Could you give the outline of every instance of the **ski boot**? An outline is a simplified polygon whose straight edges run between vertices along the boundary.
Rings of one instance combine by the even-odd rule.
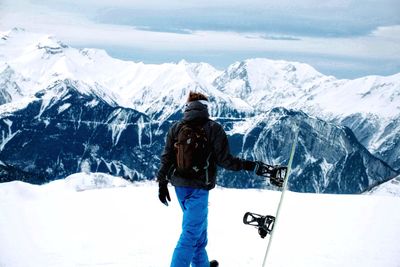
[[[214,260],[213,260],[211,261],[210,262],[210,267],[218,267],[219,265],[218,261]]]

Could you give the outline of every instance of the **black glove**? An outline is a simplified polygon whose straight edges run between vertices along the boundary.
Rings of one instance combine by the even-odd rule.
[[[260,161],[256,161],[255,163],[255,167],[254,171],[256,175],[260,176],[269,177],[273,176],[273,174],[277,175],[276,174],[275,166],[266,164]]]
[[[160,181],[159,184],[159,193],[158,195],[160,200],[164,205],[168,206],[168,201],[172,201],[171,200],[168,189],[168,181]]]
[[[255,168],[254,170],[256,175],[261,176],[265,175],[266,170],[267,171],[266,167],[266,163],[265,165],[264,163],[260,161],[256,161],[255,164]]]
[[[254,171],[254,170],[256,166],[256,162],[245,160],[243,160],[242,163],[242,168],[245,170],[250,171]]]

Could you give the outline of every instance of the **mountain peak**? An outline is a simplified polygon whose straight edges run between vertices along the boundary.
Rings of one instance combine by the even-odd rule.
[[[21,27],[16,27],[12,28],[11,32],[26,32],[26,29]]]
[[[68,48],[68,46],[55,38],[55,37],[48,35],[40,39],[36,45],[37,49],[42,50],[49,54],[57,54],[62,53],[64,48]]]
[[[278,73],[289,74],[294,74],[312,76],[324,76],[314,68],[308,64],[293,61],[279,60],[275,60],[264,58],[254,58],[252,59],[248,59],[244,61],[242,66],[247,68],[249,70],[257,69],[261,69],[268,70],[266,74],[271,73],[280,74]]]
[[[12,28],[12,29],[5,32],[2,32],[0,35],[3,40],[7,40],[10,36],[12,36],[16,34],[23,33],[27,32],[26,31],[24,28],[16,27]]]
[[[182,59],[176,64],[181,65],[187,65],[190,63],[188,62],[184,59]]]
[[[255,88],[264,87],[273,81],[289,82],[296,87],[313,80],[326,77],[311,66],[307,64],[303,63],[280,60],[273,60],[265,58],[254,58],[238,62],[236,62],[229,66],[225,72],[230,79],[243,79],[249,83],[248,86]]]
[[[1,39],[6,41],[10,39],[10,38],[14,38],[18,36],[25,36],[33,34],[31,33],[24,28],[19,27],[15,27],[10,30],[3,32],[0,33],[0,35]]]
[[[3,44],[0,48],[0,55],[7,61],[14,61],[12,60],[25,61],[20,63],[26,65],[26,60],[35,60],[35,55],[44,59],[48,59],[50,55],[63,53],[65,49],[69,47],[53,36],[51,35],[31,32],[24,29],[19,28],[15,28],[0,35],[0,41]]]

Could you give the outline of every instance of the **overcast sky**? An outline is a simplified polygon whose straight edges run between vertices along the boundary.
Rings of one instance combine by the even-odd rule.
[[[28,30],[51,34],[72,47],[91,47],[104,49],[112,56],[124,59],[149,63],[177,62],[182,59],[192,62],[208,62],[221,70],[236,61],[258,57],[304,62],[311,65],[324,74],[334,75],[340,78],[354,78],[366,75],[389,75],[400,72],[400,0],[324,0],[240,0],[80,0],[0,0],[0,30],[4,31],[16,27],[22,27]]]

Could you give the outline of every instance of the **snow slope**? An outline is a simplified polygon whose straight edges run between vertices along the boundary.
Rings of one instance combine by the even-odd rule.
[[[169,266],[170,258],[180,231],[181,211],[171,188],[172,201],[169,207],[162,206],[157,197],[157,185],[153,183],[130,184],[118,178],[101,174],[85,174],[81,173],[41,186],[36,186],[16,181],[0,184],[0,266],[15,267],[111,266],[116,267],[134,266],[149,267]],[[368,195],[327,195],[303,194],[288,192],[281,215],[280,224],[275,227],[276,234],[267,266],[303,267],[372,266],[398,267],[400,256],[398,241],[400,237],[400,214],[398,210],[400,198]],[[218,259],[223,267],[261,266],[268,241],[259,237],[255,228],[243,225],[242,217],[246,210],[263,214],[274,214],[279,197],[279,192],[260,190],[238,190],[217,188],[210,193],[209,238],[209,257]]]
[[[392,179],[373,188],[369,191],[365,193],[371,195],[390,196],[395,196],[400,197],[400,176],[397,177]]]

